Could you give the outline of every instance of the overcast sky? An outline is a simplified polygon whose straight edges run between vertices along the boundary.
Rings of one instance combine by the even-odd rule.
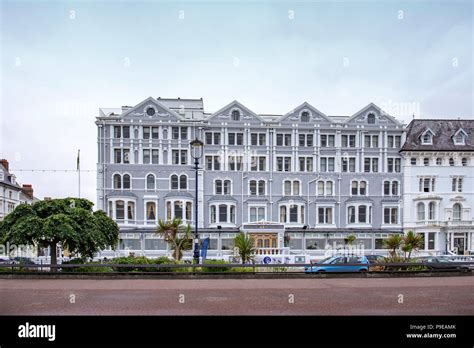
[[[335,2],[255,1],[117,2],[1,1],[1,84],[0,157],[9,159],[11,167],[20,182],[33,184],[36,196],[64,197],[77,195],[77,175],[74,171],[77,151],[80,147],[82,169],[91,171],[82,173],[82,196],[96,202],[97,131],[94,122],[99,107],[117,107],[136,104],[150,96],[193,98],[203,97],[206,112],[215,111],[235,99],[258,113],[284,114],[306,100],[327,115],[352,115],[372,101],[408,124],[414,113],[417,118],[449,117],[473,118],[473,6],[470,0],[449,1],[339,1]],[[71,172],[20,171],[21,169],[67,169]]]

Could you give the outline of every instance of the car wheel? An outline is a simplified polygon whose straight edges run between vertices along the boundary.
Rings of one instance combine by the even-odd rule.
[[[360,268],[359,273],[366,273],[367,271],[367,269],[361,269]]]

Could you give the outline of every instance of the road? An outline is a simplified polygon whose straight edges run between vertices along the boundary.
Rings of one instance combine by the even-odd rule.
[[[0,279],[0,314],[5,315],[211,315],[293,315],[297,314],[310,315],[474,315],[474,275],[464,277],[386,278],[304,279],[210,279],[185,280],[123,279],[119,280],[61,279]]]

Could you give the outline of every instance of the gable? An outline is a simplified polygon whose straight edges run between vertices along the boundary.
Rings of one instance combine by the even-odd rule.
[[[389,125],[396,126],[403,126],[400,122],[390,115],[374,104],[370,103],[364,108],[357,112],[344,122],[346,124],[352,124],[368,126],[385,126]],[[375,115],[375,124],[368,123],[370,116],[368,115]]]
[[[331,119],[323,113],[318,110],[310,104],[306,102],[300,105],[281,117],[279,122],[284,123],[298,123],[302,125],[306,124],[333,123]],[[309,122],[302,122],[301,117],[306,111],[309,115]]]
[[[245,122],[255,122],[262,123],[266,121],[255,113],[243,105],[239,102],[234,100],[234,101],[230,103],[211,115],[206,119],[209,121],[215,121],[226,122],[229,124],[233,123],[238,124]],[[232,119],[232,113],[237,110],[240,114],[240,120],[236,121]]]
[[[125,111],[121,116],[122,118],[127,119],[157,120],[168,121],[178,121],[182,119],[180,115],[174,111],[170,109],[160,102],[152,97],[149,97],[135,106]],[[154,111],[150,111],[151,115],[147,113],[149,109]]]

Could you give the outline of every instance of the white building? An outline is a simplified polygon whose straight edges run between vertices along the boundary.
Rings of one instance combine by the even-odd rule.
[[[474,132],[474,120],[412,120],[407,129],[406,141],[400,152],[404,158],[403,179],[403,224],[405,233],[410,230],[424,235],[425,247],[422,254],[472,254],[474,250]]]

